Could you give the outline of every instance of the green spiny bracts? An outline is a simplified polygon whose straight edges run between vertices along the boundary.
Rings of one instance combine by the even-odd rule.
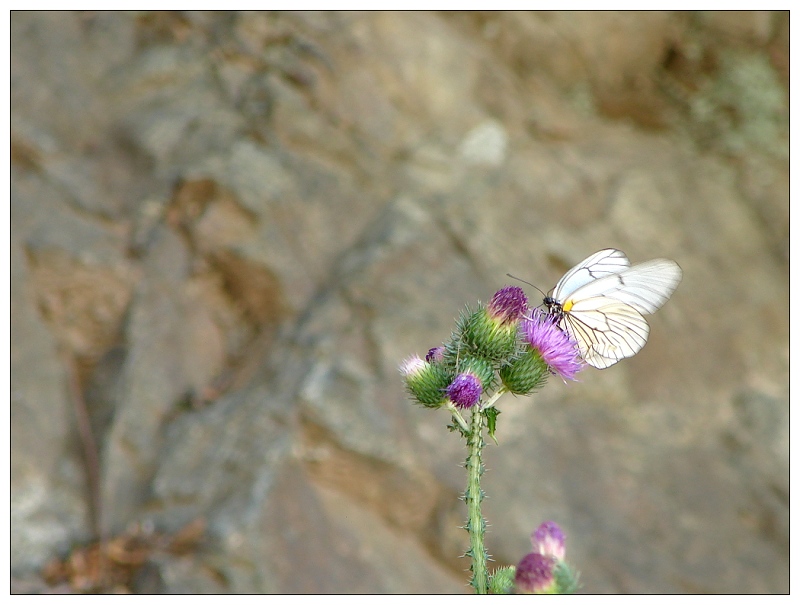
[[[493,365],[488,361],[484,359],[475,357],[468,357],[459,362],[459,373],[468,372],[472,373],[477,376],[481,383],[484,392],[494,389],[496,381],[496,374]]]
[[[499,375],[504,386],[509,392],[519,395],[527,395],[542,387],[546,381],[550,373],[548,365],[544,360],[538,350],[527,348],[514,357],[508,364],[500,368]]]
[[[430,408],[439,408],[447,402],[445,391],[453,376],[446,368],[439,364],[424,361],[417,356],[411,356],[401,364],[400,370],[405,379],[406,387],[414,402]]]
[[[517,347],[518,339],[518,330],[516,322],[507,322],[499,321],[490,314],[486,306],[480,305],[477,311],[471,314],[464,323],[461,339],[468,353],[477,356],[483,357],[494,362],[502,360],[513,354]]]
[[[489,590],[491,594],[511,594],[514,588],[515,566],[504,566],[495,570],[489,580]]]

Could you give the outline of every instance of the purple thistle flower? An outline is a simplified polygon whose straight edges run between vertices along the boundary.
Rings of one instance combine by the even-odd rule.
[[[560,561],[564,560],[565,552],[565,537],[564,533],[558,524],[552,521],[545,521],[531,535],[531,540],[534,551],[546,556],[550,556]]]
[[[558,327],[555,318],[542,312],[538,309],[533,309],[530,316],[523,319],[520,323],[520,332],[524,341],[532,348],[539,352],[543,360],[547,363],[551,370],[566,379],[575,380],[575,374],[583,368],[577,344],[565,331]]]
[[[537,552],[526,554],[517,566],[515,574],[515,589],[518,594],[553,594],[556,590],[556,582],[554,571],[556,560],[552,557],[543,555]]]
[[[487,311],[490,316],[499,323],[504,325],[512,323],[520,320],[527,309],[528,300],[524,292],[520,287],[514,286],[505,286],[495,293],[487,305]]]
[[[464,372],[458,374],[446,390],[447,395],[456,407],[464,409],[470,408],[477,404],[482,393],[482,387],[480,379],[473,372]]]

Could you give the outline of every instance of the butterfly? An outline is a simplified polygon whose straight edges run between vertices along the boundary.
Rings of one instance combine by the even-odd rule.
[[[604,249],[590,256],[568,271],[558,282],[550,295],[543,299],[550,316],[554,317],[560,327],[577,342],[581,356],[587,364],[599,369],[607,368],[625,358],[633,356],[645,346],[650,328],[643,315],[654,313],[668,300],[682,279],[682,271],[678,264],[669,259],[656,259],[632,266],[625,253],[616,249]]]

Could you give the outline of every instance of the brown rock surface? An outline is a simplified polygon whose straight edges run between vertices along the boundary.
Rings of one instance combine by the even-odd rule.
[[[547,289],[573,264],[603,246],[621,248],[636,262],[666,255],[681,264],[685,278],[668,305],[651,318],[650,342],[640,354],[605,371],[586,370],[569,386],[554,380],[533,398],[502,398],[498,440],[487,449],[487,545],[497,564],[513,564],[527,552],[530,531],[546,518],[561,523],[585,593],[788,592],[788,13],[355,13],[13,13],[11,17],[12,180],[11,221],[11,543],[13,591],[53,590],[36,581],[46,563],[99,536],[119,536],[135,524],[173,533],[202,517],[207,531],[191,552],[155,554],[127,588],[147,592],[466,592],[464,502],[463,444],[445,429],[447,417],[409,404],[396,368],[401,359],[442,342],[462,306],[488,299],[513,273]]]

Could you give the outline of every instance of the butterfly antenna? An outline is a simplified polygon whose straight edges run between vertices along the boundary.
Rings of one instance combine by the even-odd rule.
[[[533,284],[527,281],[512,275],[509,273],[505,274],[511,278],[526,284],[536,289],[537,290],[546,298],[547,294],[543,292],[543,291]]]

